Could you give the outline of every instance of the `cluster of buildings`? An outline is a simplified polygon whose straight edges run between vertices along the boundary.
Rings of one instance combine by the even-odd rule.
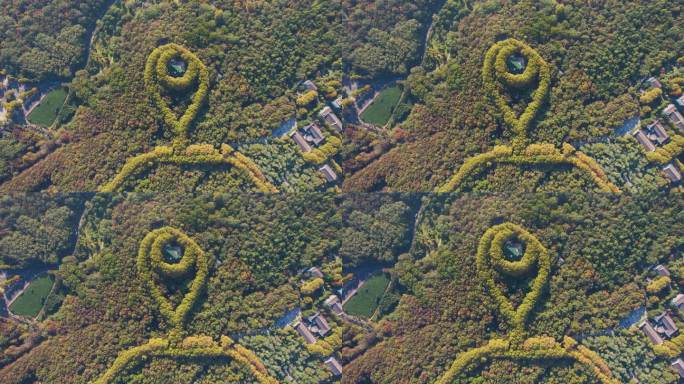
[[[325,140],[325,135],[322,131],[319,122],[315,121],[302,128],[296,128],[296,121],[289,135],[289,136],[298,146],[303,153],[307,153],[322,144]],[[319,117],[338,132],[342,132],[343,126],[341,121],[329,106],[326,106],[317,113]],[[319,170],[327,182],[335,182],[339,177],[329,164],[323,164]],[[310,80],[306,80],[301,84],[304,88],[310,91],[317,91],[317,86]]]
[[[305,340],[306,344],[315,344],[318,338],[322,338],[329,334],[332,329],[323,314],[317,312],[303,319],[294,324],[294,328],[299,334]],[[340,376],[342,373],[342,367],[338,360],[333,356],[329,356],[324,362],[328,370],[335,376]],[[323,279],[324,275],[317,267],[312,267],[306,271],[310,276]],[[328,304],[330,297],[325,301],[325,305],[331,308],[335,314],[340,314]],[[338,302],[339,309],[341,310],[341,306]]]
[[[670,137],[661,121],[658,119],[644,128],[638,129],[632,133],[635,138],[647,152],[655,152],[658,146],[666,145],[670,141]],[[684,118],[677,108],[675,104],[670,104],[662,110],[662,114],[675,128],[684,133]],[[682,178],[681,171],[673,161],[662,168],[662,172],[669,181],[673,183],[678,183]],[[653,77],[647,79],[647,83],[652,87],[659,88],[663,86],[657,78]],[[684,95],[676,101],[680,106],[684,107]]]
[[[641,129],[634,131],[633,136],[639,142],[646,152],[654,152],[658,146],[666,145],[670,140],[670,136],[665,129],[662,122],[658,119],[654,122]],[[674,104],[669,104],[663,111],[663,116],[667,118],[673,126],[684,134],[684,118],[677,108]],[[679,170],[673,161],[662,168],[663,173],[668,180],[673,183],[679,182],[682,178],[681,170]],[[684,97],[680,98],[682,102],[682,106],[684,106]]]
[[[343,132],[342,131],[343,126],[341,121],[332,110],[330,107],[326,106],[318,112],[318,115],[332,127],[339,132]],[[310,80],[307,80],[302,83],[302,86],[308,91],[317,91],[318,89],[316,85]],[[336,108],[340,108],[341,98],[339,98],[332,103]]]
[[[317,335],[322,338],[326,336],[330,332],[331,328],[323,315],[317,312],[315,314],[303,319],[295,324],[294,327],[297,331],[305,340],[306,344],[315,344],[317,340],[316,334]]]
[[[671,312],[666,310],[651,319],[647,318],[637,326],[647,336],[651,343],[657,345],[661,345],[666,340],[668,340],[678,335],[680,331],[671,316]],[[684,313],[684,294],[678,293],[671,301],[672,306],[678,310]],[[679,373],[680,377],[684,379],[684,360],[680,357],[671,361],[671,366]],[[669,271],[664,265],[657,265],[654,269],[659,276],[671,276]]]
[[[664,341],[676,336],[679,334],[679,330],[668,311],[664,311],[659,315],[651,319],[646,319],[639,325],[639,329],[646,335],[653,344],[657,345],[661,345]],[[677,371],[680,377],[684,379],[684,362],[680,356],[670,362],[671,366]],[[684,309],[684,294],[679,294],[672,300],[672,304],[680,310]]]
[[[651,319],[647,319],[639,324],[639,328],[649,339],[653,344],[660,345],[665,341],[675,336],[679,333],[679,330],[668,311],[666,311]]]
[[[322,132],[318,123],[314,122],[300,129],[296,129],[290,134],[290,138],[298,145],[302,152],[307,153],[311,151],[313,147],[317,147],[321,143],[324,141],[325,137]]]
[[[634,132],[634,136],[637,140],[644,148],[647,152],[652,152],[656,150],[656,146],[655,143],[662,145],[668,142],[670,138],[662,124],[659,120],[657,120],[650,124],[645,128],[640,129]]]

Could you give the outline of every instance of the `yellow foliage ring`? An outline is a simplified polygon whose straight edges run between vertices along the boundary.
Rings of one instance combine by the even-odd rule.
[[[516,44],[512,44],[505,46],[498,51],[495,62],[496,75],[501,82],[510,87],[517,88],[527,88],[539,77],[539,59],[535,53],[531,48]],[[518,54],[525,58],[527,63],[525,70],[519,74],[514,74],[508,71],[507,61],[513,54]]]
[[[185,235],[179,231],[173,228],[169,228],[169,230],[159,233],[152,244],[150,251],[150,261],[154,270],[160,277],[178,279],[183,278],[191,273],[197,260],[198,254],[203,254],[199,246]],[[163,258],[163,248],[171,243],[175,242],[182,246],[183,250],[182,258],[176,263],[167,263]]]
[[[209,84],[209,74],[207,68],[195,54],[180,45],[174,44],[168,44],[156,48],[149,56],[145,67],[144,78],[146,86],[157,107],[161,110],[165,123],[171,127],[177,136],[174,147],[180,148],[187,144],[189,126],[196,117],[207,96]],[[162,96],[165,91],[179,92],[188,90],[193,84],[197,84],[197,91],[193,96],[190,104],[179,119],[175,113],[167,104]],[[185,74],[181,77],[175,78],[168,73],[168,63],[175,58],[180,58],[188,64]]]
[[[489,252],[491,265],[498,273],[519,277],[529,275],[534,270],[534,265],[544,253],[543,248],[537,239],[519,227],[511,225],[503,225],[495,234],[489,246]],[[517,238],[526,244],[525,252],[520,260],[514,261],[507,260],[504,255],[504,246],[507,241]]]
[[[503,114],[505,123],[511,127],[515,134],[514,144],[515,149],[521,149],[526,144],[527,132],[532,122],[539,112],[541,106],[549,92],[551,79],[549,66],[536,51],[521,41],[514,39],[507,39],[493,45],[486,54],[482,73],[485,90],[492,97]],[[535,81],[539,84],[532,94],[532,100],[522,114],[518,116],[508,104],[507,100],[504,96],[505,86],[520,89],[529,88]],[[527,60],[527,66],[522,74],[515,74],[508,72],[506,60],[515,53],[521,54]]]
[[[483,235],[479,243],[476,260],[479,275],[486,285],[499,306],[499,310],[509,321],[516,332],[521,333],[525,327],[525,323],[530,313],[540,298],[543,289],[548,282],[550,274],[550,259],[547,251],[537,238],[521,227],[512,223],[505,223],[489,228]],[[495,272],[505,275],[517,277],[530,273],[536,269],[537,274],[532,283],[531,289],[525,296],[521,304],[516,309],[495,281]],[[503,243],[514,236],[526,242],[526,252],[520,261],[508,261],[503,258]]]
[[[167,49],[162,51],[157,61],[156,68],[158,81],[163,87],[177,91],[181,91],[185,90],[194,84],[198,80],[199,61],[195,56],[184,50],[184,51]],[[168,71],[169,64],[172,59],[179,59],[187,63],[187,68],[182,77],[173,77]]]
[[[209,266],[208,257],[195,242],[182,232],[172,227],[164,227],[150,232],[145,236],[140,245],[137,262],[138,273],[145,282],[153,297],[159,306],[160,313],[175,328],[181,327],[189,312],[195,304],[201,291],[205,287]],[[170,300],[166,298],[158,283],[169,277],[174,278],[185,277],[192,271],[196,274],[189,286],[189,290],[175,309]],[[170,241],[176,241],[185,247],[184,254],[180,262],[174,265],[161,261],[162,247]]]

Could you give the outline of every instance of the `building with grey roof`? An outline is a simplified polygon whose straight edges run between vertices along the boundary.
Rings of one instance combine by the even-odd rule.
[[[311,147],[307,141],[301,134],[298,130],[296,130],[290,134],[290,136],[296,144],[300,147],[301,151],[305,153],[310,152],[312,148]]]
[[[650,339],[651,343],[656,344],[654,345],[659,345],[663,343],[663,339],[654,328],[647,319],[638,326],[641,331]]]
[[[330,308],[333,313],[339,316],[340,315],[344,312],[343,308],[337,295],[331,295],[324,301],[324,305],[325,305]]]
[[[642,146],[647,152],[651,152],[655,151],[656,147],[655,146],[648,137],[643,130],[638,130],[633,133],[633,135],[635,138]]]
[[[679,293],[671,300],[671,304],[679,310],[682,311],[684,311],[684,294]]]
[[[663,265],[661,264],[654,267],[654,271],[660,276],[670,276],[670,273],[668,269]]]
[[[669,141],[669,136],[666,131],[662,124],[659,120],[657,120],[647,126],[646,131],[648,136],[651,141],[655,141],[659,144],[663,144]]]
[[[684,362],[681,358],[677,358],[677,359],[671,362],[671,366],[677,371],[680,377],[680,378],[684,378]]]
[[[329,124],[338,131],[342,131],[343,126],[341,121],[335,114],[330,107],[326,106],[319,112],[319,116],[321,117]]]
[[[684,131],[684,118],[678,110],[674,104],[669,104],[663,111],[663,115],[667,117],[674,126],[681,131]]]
[[[313,91],[317,91],[318,88],[317,87],[311,80],[307,80],[303,82],[304,87],[308,90]]]
[[[340,363],[334,357],[330,357],[324,362],[327,368],[331,371],[334,376],[340,376],[342,373],[342,367]]]
[[[651,77],[646,80],[648,84],[652,87],[657,88],[662,88],[662,85],[660,81],[655,77]]]
[[[679,330],[668,312],[664,312],[656,317],[654,319],[656,325],[655,330],[659,333],[667,338],[670,338],[677,334]]]
[[[336,180],[337,180],[337,175],[332,169],[329,165],[326,164],[319,168],[319,170],[323,175],[327,182],[332,182]]]
[[[682,178],[680,171],[677,168],[673,163],[671,163],[662,168],[662,170],[666,178],[670,180],[673,183],[679,182]]]
[[[313,123],[308,125],[302,128],[302,135],[305,140],[309,143],[317,146],[324,140],[324,136],[319,127],[317,123]]]
[[[307,344],[313,344],[317,341],[315,337],[311,332],[302,322],[298,322],[294,327],[297,331],[305,340]]]
[[[314,322],[317,328],[317,333],[322,337],[323,337],[328,333],[330,332],[331,328],[328,323],[324,316],[320,314],[319,314],[314,318]]]

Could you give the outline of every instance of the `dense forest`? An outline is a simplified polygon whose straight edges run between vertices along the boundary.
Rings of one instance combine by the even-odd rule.
[[[474,264],[479,239],[489,227],[506,222],[521,224],[537,238],[548,251],[551,261],[550,283],[528,324],[528,333],[560,340],[565,336],[572,336],[599,354],[622,383],[635,375],[648,382],[673,383],[678,381],[667,360],[656,357],[643,334],[633,326],[626,328],[620,322],[636,309],[645,307],[657,314],[659,300],[647,293],[650,269],[657,264],[665,264],[681,279],[681,256],[684,251],[682,205],[681,197],[660,195],[638,197],[564,194],[529,194],[516,196],[430,195],[423,197],[422,214],[410,251],[399,256],[391,272],[399,283],[396,288],[401,295],[398,305],[380,321],[371,333],[350,332],[341,353],[348,360],[343,383],[382,382],[430,383],[435,381],[459,354],[506,334],[512,330],[496,310],[496,302],[483,287]],[[476,372],[483,382],[567,383],[597,382],[588,371],[567,362],[555,366],[546,362],[523,364],[493,360]],[[520,302],[529,282],[517,285],[507,282],[512,300]]]
[[[206,286],[186,326],[189,335],[229,336],[256,353],[267,364],[270,375],[282,381],[290,374],[300,382],[319,382],[331,379],[316,351],[308,352],[292,328],[276,329],[274,325],[284,313],[300,306],[300,272],[314,266],[323,267],[341,255],[346,266],[352,266],[380,261],[392,263],[407,240],[396,242],[393,238],[408,239],[412,210],[418,202],[414,196],[374,195],[345,199],[331,194],[312,194],[295,196],[236,194],[182,198],[171,195],[95,195],[85,199],[79,195],[34,195],[6,197],[3,203],[8,219],[2,223],[4,267],[10,272],[49,262],[62,301],[53,306],[40,322],[29,323],[29,328],[21,332],[15,329],[26,325],[10,322],[3,331],[3,358],[0,373],[3,382],[21,383],[31,379],[49,382],[90,382],[102,374],[121,350],[143,344],[145,340],[162,335],[169,324],[159,313],[136,267],[138,247],[149,232],[168,226],[180,229],[207,254],[209,267]],[[179,372],[175,379],[182,383],[184,377],[200,377],[210,383],[229,372],[228,377],[245,377],[239,366],[231,365],[206,366],[206,360],[184,365],[162,360],[142,367],[142,373],[130,372],[131,382],[160,380],[171,372]],[[376,251],[370,258],[359,254],[354,239],[345,235],[351,231],[361,231],[369,226],[375,228],[364,243]],[[22,259],[13,256],[34,249],[52,249],[54,253],[27,253]],[[48,227],[47,237],[36,236],[35,231]],[[27,231],[23,222],[34,222],[33,231]],[[372,220],[359,220],[367,214]],[[60,224],[61,233],[52,227]],[[390,233],[381,228],[393,228]]]
[[[684,185],[684,1],[663,0],[252,0],[0,0],[0,279],[0,383],[323,383],[451,384],[456,383],[681,383],[673,363],[684,354],[684,335],[665,331],[667,321],[684,328]]]
[[[191,144],[230,145],[263,168],[264,177],[279,190],[306,191],[329,189],[313,162],[302,156],[291,140],[271,135],[289,117],[306,126],[316,112],[338,97],[346,97],[337,113],[345,120],[341,146],[330,154],[340,178],[336,182],[344,191],[431,191],[447,182],[467,159],[513,140],[513,133],[483,86],[482,73],[484,54],[496,42],[513,37],[529,45],[550,65],[550,90],[529,130],[530,142],[549,143],[559,149],[564,142],[595,158],[617,188],[638,191],[670,187],[656,164],[651,163],[621,130],[624,122],[653,106],[640,105],[643,79],[666,73],[675,81],[683,58],[682,3],[667,1],[609,1],[589,4],[571,1],[390,1],[172,2],[11,2],[2,6],[10,11],[2,19],[0,66],[8,76],[65,81],[70,93],[57,124],[45,133],[16,122],[0,132],[0,189],[7,191],[94,191],[112,179],[128,160],[174,140],[172,128],[157,118],[159,111],[144,87],[144,64],[154,48],[169,43],[180,44],[196,54],[209,71],[208,95],[188,133]],[[501,164],[468,183],[469,191],[592,189],[575,169],[559,166],[510,167]],[[251,189],[233,173],[202,167],[165,166],[148,171],[147,179],[174,177],[177,185],[140,184],[128,187],[139,192]],[[346,106],[371,86],[397,81],[403,93],[387,127],[371,130]],[[302,105],[301,81],[312,80],[321,88]],[[662,101],[668,94],[676,97],[677,82],[666,83]]]
[[[613,132],[626,120],[639,113],[637,84],[646,77],[657,74],[673,65],[682,54],[682,3],[666,1],[637,2],[625,1],[607,1],[591,3],[568,1],[481,1],[467,8],[460,7],[461,2],[449,1],[436,16],[433,35],[424,65],[414,68],[404,84],[415,104],[411,114],[390,139],[392,149],[345,181],[344,189],[349,191],[386,189],[397,190],[430,190],[443,183],[469,157],[487,151],[492,145],[509,142],[512,132],[503,123],[496,106],[483,91],[481,69],[485,53],[494,42],[509,37],[514,37],[534,47],[552,68],[551,93],[530,133],[533,142],[547,142],[559,146],[566,141],[584,150],[583,145],[595,142],[615,143],[619,136]],[[562,184],[572,186],[577,184],[572,174],[553,168],[554,174],[548,175],[549,169],[513,169],[497,169],[481,189],[509,191],[519,184],[521,190],[543,189],[547,178],[564,180]],[[608,170],[616,180],[624,173],[637,173],[640,190],[655,188],[660,183],[650,176],[647,185],[641,183],[641,173],[652,173],[646,164],[639,166],[633,161],[626,164],[623,158],[629,149],[618,141],[604,156],[610,156],[602,164],[620,164],[618,169]],[[619,187],[625,187],[622,179]]]
[[[283,314],[297,308],[310,308],[313,288],[305,288],[302,272],[315,265],[326,273],[325,279],[333,284],[346,274],[381,268],[393,281],[380,301],[373,321],[349,322],[349,318],[326,312],[330,323],[343,328],[342,343],[331,347],[345,367],[342,382],[402,382],[433,383],[460,353],[511,332],[479,279],[475,261],[479,239],[488,228],[507,222],[522,225],[549,252],[549,282],[526,325],[528,334],[561,340],[568,335],[601,356],[617,378],[637,373],[651,382],[675,383],[667,361],[652,351],[647,339],[633,326],[622,325],[634,310],[644,308],[655,314],[684,280],[684,223],[682,200],[675,195],[622,196],[550,193],[511,195],[405,194],[206,195],[182,198],[158,195],[33,196],[6,198],[3,203],[10,219],[2,223],[3,239],[20,239],[3,243],[3,251],[12,256],[24,249],[44,249],[43,241],[50,241],[55,254],[29,253],[26,259],[6,258],[8,271],[43,262],[50,267],[58,294],[40,319],[26,323],[3,320],[2,382],[90,382],[107,370],[119,352],[165,335],[171,325],[160,312],[136,265],[138,249],[148,234],[169,227],[177,228],[194,241],[207,257],[207,281],[186,324],[187,335],[228,336],[257,355],[272,377],[289,383],[288,374],[298,382],[324,382],[331,379],[317,349],[306,348],[302,338],[291,328],[276,326]],[[151,382],[175,372],[176,381],[192,376],[210,382],[220,376],[247,378],[242,366],[206,360],[180,363],[159,358],[127,373],[130,382]],[[592,382],[591,371],[567,361],[543,366],[494,361],[477,371],[481,377],[493,377],[505,371],[512,377],[530,376],[530,382]],[[665,293],[654,292],[650,284],[655,264],[667,265],[672,274],[670,286]],[[45,240],[25,230],[24,221],[40,222],[46,228],[61,222],[64,232],[53,229]],[[526,283],[508,286],[505,291],[516,304],[528,288]],[[341,262],[341,272],[331,272],[337,262]]]
[[[70,103],[78,107],[72,120],[48,138],[40,139],[18,127],[3,133],[3,161],[7,163],[0,178],[8,179],[13,173],[18,175],[3,185],[4,190],[24,190],[93,191],[113,177],[126,159],[168,142],[172,137],[171,129],[153,117],[158,114],[144,95],[143,66],[152,49],[166,42],[182,44],[196,54],[209,70],[210,82],[208,99],[191,131],[191,143],[206,143],[217,146],[225,142],[260,158],[260,163],[270,164],[269,179],[281,183],[284,176],[299,182],[293,186],[299,190],[314,189],[323,184],[310,174],[311,165],[303,164],[292,143],[271,142],[269,135],[282,121],[296,112],[294,85],[308,76],[316,77],[342,67],[370,75],[407,73],[407,69],[418,60],[418,42],[413,40],[429,18],[430,3],[424,2],[308,2],[213,3],[208,2],[166,3],[115,2],[99,22],[93,38],[88,66],[77,72],[70,84]],[[389,45],[406,45],[406,52],[387,59]],[[184,170],[172,169],[158,172],[175,172],[192,179]],[[254,142],[262,142],[258,151],[250,147]],[[375,57],[356,51],[371,51]],[[40,150],[49,144],[49,150]]]
[[[31,1],[23,0],[21,1],[3,1],[0,5],[3,11],[0,21],[0,40],[3,44],[0,48],[0,67],[17,77],[38,80],[61,78],[70,79],[76,70],[85,65],[85,55],[89,38],[88,32],[93,30],[97,19],[104,13],[104,8],[112,1],[100,0],[89,0]]]

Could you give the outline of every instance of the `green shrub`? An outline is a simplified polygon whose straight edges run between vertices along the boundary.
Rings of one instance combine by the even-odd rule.
[[[315,90],[311,90],[299,96],[296,100],[296,105],[304,107],[308,106],[313,103],[313,101],[317,100],[318,94]]]
[[[646,289],[649,294],[658,294],[662,293],[665,289],[669,287],[671,280],[669,276],[659,276],[659,277],[651,281],[647,284]]]
[[[302,285],[300,290],[302,294],[306,296],[310,296],[312,295],[321,288],[324,284],[324,280],[321,278],[315,278],[302,284]]]
[[[663,93],[661,88],[653,88],[643,93],[640,97],[640,103],[644,105],[649,105],[660,99]]]

